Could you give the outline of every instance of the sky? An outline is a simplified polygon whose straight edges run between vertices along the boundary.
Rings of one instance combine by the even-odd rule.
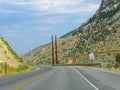
[[[90,18],[96,11],[99,7],[101,3],[101,0],[0,0],[0,33],[3,37],[9,44],[18,54],[25,53],[41,45],[47,44],[47,43],[51,42],[51,35],[57,35],[57,37],[59,37],[79,27],[80,27],[80,25]]]

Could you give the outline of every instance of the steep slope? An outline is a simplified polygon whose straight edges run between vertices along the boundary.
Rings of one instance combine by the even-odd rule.
[[[3,38],[4,37],[0,36],[0,62],[2,63],[3,62],[7,62],[7,64],[9,64],[11,66],[17,66],[21,64],[19,63],[23,60],[22,59],[21,60],[13,50]]]
[[[96,54],[95,61],[96,62],[110,60],[115,60],[115,53],[118,53],[120,50],[120,0],[102,0],[102,2],[100,8],[96,12],[89,20],[84,23],[78,28],[66,34],[60,38],[58,40],[58,49],[59,59],[60,63],[66,63],[67,60],[72,57],[76,57],[77,59],[76,63],[86,62],[88,61],[88,57],[82,58],[84,57],[80,57],[81,54],[88,54],[89,52],[93,52]],[[24,59],[29,62],[31,61],[32,62],[36,64],[42,63],[46,64],[51,63],[51,43],[41,47],[41,46],[24,55]]]
[[[115,32],[117,27],[118,29],[119,27],[120,16],[119,18],[120,14],[120,1],[118,0],[102,0],[102,1],[101,5],[99,9],[93,16],[94,17],[92,17],[77,29],[69,33],[68,33],[62,37],[71,36],[73,36],[79,32],[82,33],[89,32],[93,32],[91,31],[95,32],[100,31],[102,30],[105,31],[105,29],[112,30],[114,27],[115,29],[114,28]],[[115,25],[117,26],[114,26]]]

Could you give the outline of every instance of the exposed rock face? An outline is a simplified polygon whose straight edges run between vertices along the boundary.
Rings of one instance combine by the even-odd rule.
[[[19,59],[20,61],[20,59],[17,55],[13,50],[3,38],[4,37],[0,36],[0,63],[4,63],[5,62],[11,66],[16,66],[20,65]]]
[[[101,5],[99,9],[102,10],[110,0],[102,0],[102,1]]]
[[[99,10],[105,9],[109,9],[110,11],[111,8],[115,8],[116,6],[120,4],[120,1],[118,0],[102,0],[101,6],[100,6]]]

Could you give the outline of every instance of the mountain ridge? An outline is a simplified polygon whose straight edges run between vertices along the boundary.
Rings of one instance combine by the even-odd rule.
[[[85,54],[90,52],[94,52],[94,53],[106,51],[120,50],[120,1],[118,0],[102,0],[100,7],[92,17],[81,25],[81,26],[74,30],[64,35],[58,39],[58,44],[59,50],[58,48],[59,59],[60,63],[64,63],[72,57],[77,57],[77,59],[76,63],[85,62],[89,61],[88,60],[88,57],[81,59],[80,54]],[[24,59],[29,62],[31,60],[33,63],[38,64],[51,64],[51,43],[48,44],[44,46],[40,47],[39,47],[24,55]],[[95,62],[105,61],[109,59],[115,60],[114,54],[107,56],[107,54],[103,55],[105,56],[96,56],[96,58]]]

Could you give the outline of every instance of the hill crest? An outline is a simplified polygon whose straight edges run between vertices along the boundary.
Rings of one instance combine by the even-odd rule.
[[[20,61],[21,61],[23,60],[19,58],[21,57],[18,57],[14,50],[11,48],[7,42],[7,40],[6,42],[0,34],[0,63],[8,62],[6,63],[10,65],[8,66],[16,66],[20,65]]]

